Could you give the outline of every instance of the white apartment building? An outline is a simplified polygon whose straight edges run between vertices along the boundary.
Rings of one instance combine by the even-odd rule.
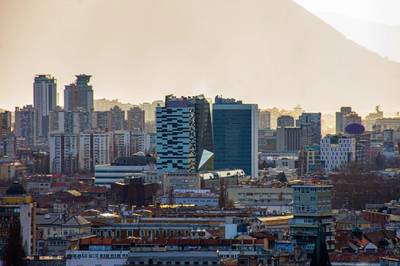
[[[113,159],[113,132],[103,132],[101,133],[81,133],[79,139],[79,166],[80,170],[85,171],[94,171],[94,166],[99,165],[110,164]]]
[[[131,144],[131,135],[129,131],[115,131],[113,135],[113,142],[114,147],[113,152],[113,157],[115,158],[124,157],[128,157],[132,155],[133,153],[133,148]]]
[[[320,149],[321,151],[321,161],[323,162],[323,166],[326,173],[342,169],[344,167],[345,167],[351,162],[355,161],[356,157],[356,139],[344,136],[336,135],[329,135],[321,139]]]
[[[56,133],[52,133],[49,138],[50,158],[50,173],[72,173],[76,171],[78,166],[78,135],[70,134]]]

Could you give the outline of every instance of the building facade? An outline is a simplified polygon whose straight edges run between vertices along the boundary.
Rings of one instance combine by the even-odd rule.
[[[195,120],[196,142],[196,163],[199,168],[201,160],[204,152],[212,152],[214,151],[212,127],[211,114],[210,105],[207,99],[202,95],[193,97],[195,110]],[[213,168],[212,162],[209,168]]]
[[[109,122],[110,120],[110,111],[95,111],[93,114],[92,121],[93,129],[99,131],[107,131],[111,130],[111,127]]]
[[[92,85],[89,84],[91,76],[90,75],[80,74],[81,75],[76,75],[76,80],[77,96],[78,100],[77,104],[77,108],[83,110],[91,112],[94,110],[94,101],[93,103],[94,95]]]
[[[115,106],[110,110],[109,115],[109,129],[113,131],[122,130],[124,130],[125,126],[125,113],[122,109],[117,106]]]
[[[113,158],[118,159],[116,158],[126,157],[130,157],[133,153],[131,134],[129,131],[117,131],[113,132]]]
[[[57,86],[56,79],[49,75],[37,75],[34,80],[33,88],[34,94],[34,107],[36,115],[35,116],[35,126],[36,132],[35,137],[43,139],[47,139],[48,135],[49,121],[49,113],[56,108],[57,102]]]
[[[86,133],[81,133],[79,137],[79,167],[81,171],[88,172],[94,172],[95,166],[100,165],[110,164],[113,160],[113,134],[110,132],[88,132]]]
[[[227,189],[227,198],[231,201],[240,206],[249,207],[267,207],[271,212],[276,211],[281,212],[290,212],[291,210],[290,205],[293,200],[293,192],[292,188],[284,187],[264,187],[242,186],[233,186],[228,188]]]
[[[353,111],[351,107],[341,107],[339,112],[336,112],[336,117],[335,115],[336,121],[336,134],[340,134],[344,133],[345,127],[345,116]]]
[[[299,118],[296,122],[296,126],[302,128],[303,130],[303,145],[317,145],[320,143],[321,139],[321,113],[302,113],[299,117]]]
[[[260,110],[259,115],[259,129],[262,130],[266,130],[271,129],[271,113],[268,111],[264,110]]]
[[[49,138],[50,158],[50,173],[65,174],[72,174],[77,172],[78,170],[79,135],[75,134],[51,133]]]
[[[331,193],[332,187],[328,185],[310,185],[299,185],[293,186],[293,218],[290,222],[290,234],[295,245],[300,246],[305,252],[312,253],[314,250],[316,241],[320,229],[322,229],[324,233],[328,251],[333,251],[335,248],[333,217],[331,204],[332,192]]]
[[[36,203],[34,203],[31,196],[27,195],[25,190],[21,184],[17,181],[14,181],[7,190],[4,196],[0,197],[0,251],[2,251],[7,244],[7,241],[11,225],[15,223],[18,218],[20,225],[22,245],[27,256],[33,255],[35,253],[36,245],[36,224],[35,220],[36,212]]]
[[[302,139],[303,134],[302,136],[303,131],[302,128],[298,127],[278,127],[277,130],[276,146],[278,152],[295,153],[296,153],[301,150],[303,144]]]
[[[34,145],[35,141],[35,133],[34,129],[35,115],[35,110],[32,105],[27,105],[22,108],[16,107],[15,112],[15,119],[14,132],[17,138],[23,138],[27,144],[28,145],[32,147]]]
[[[144,132],[145,130],[145,111],[138,107],[134,107],[127,111],[127,128],[129,131],[136,132]]]
[[[72,83],[68,85],[65,85],[64,94],[64,109],[67,111],[74,111],[78,109],[79,103],[79,96],[78,89],[75,83]]]
[[[309,176],[322,173],[323,167],[322,169],[320,145],[313,145],[311,146],[304,146],[300,153],[299,154],[299,159],[298,174],[301,176]]]
[[[279,116],[277,120],[277,128],[294,127],[295,124],[294,119],[292,116],[288,115],[281,115],[283,116]]]
[[[5,137],[11,133],[12,131],[12,116],[10,111],[3,111],[5,112],[0,112],[0,137]]]
[[[166,107],[157,107],[156,111],[157,145],[156,150],[158,158],[157,163],[158,170],[164,172],[173,172],[179,170],[196,171],[196,139],[195,116],[195,108],[185,99],[168,99],[168,95],[166,98]]]
[[[215,163],[215,169],[243,169],[247,175],[257,178],[258,174],[258,113],[256,104],[244,104],[240,101],[232,99],[225,99],[217,96],[213,105],[213,124]]]
[[[351,137],[336,135],[328,135],[321,140],[320,150],[321,154],[321,160],[323,163],[325,172],[327,173],[340,170],[356,160],[356,139]]]

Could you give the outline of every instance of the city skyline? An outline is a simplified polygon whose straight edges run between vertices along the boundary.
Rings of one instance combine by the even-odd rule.
[[[228,9],[222,18],[218,14],[226,8],[226,2],[182,2],[178,0],[165,5],[138,1],[133,2],[123,1],[117,6],[108,6],[103,1],[36,2],[2,1],[0,12],[0,34],[4,40],[1,44],[0,80],[3,84],[0,93],[0,107],[8,110],[32,102],[32,79],[35,74],[50,74],[58,80],[59,103],[63,102],[62,89],[71,82],[76,74],[85,73],[91,75],[95,98],[119,99],[130,103],[148,102],[172,93],[179,95],[191,95],[204,94],[212,97],[219,94],[257,104],[262,108],[275,106],[288,109],[300,104],[308,112],[334,113],[340,106],[351,105],[361,114],[366,115],[379,103],[387,112],[393,114],[399,111],[395,100],[398,96],[399,64],[388,60],[349,40],[330,26],[292,1],[255,2],[252,6],[240,1]],[[306,35],[312,37],[317,33],[327,36],[311,46],[302,41]],[[54,14],[53,10],[64,10],[50,25],[42,18]],[[275,15],[270,9],[283,11],[288,17]],[[330,99],[328,103],[314,100],[321,97]],[[276,24],[283,28],[274,31]],[[338,67],[347,64],[349,69]],[[302,53],[295,52],[301,46]],[[298,34],[292,31],[297,27]],[[326,55],[332,53],[332,57]]]
[[[0,0],[0,170],[0,265],[50,265],[65,266],[100,265],[192,265],[240,266],[309,265],[369,265],[377,266],[400,265],[400,79],[400,1],[356,0],[117,0]]]

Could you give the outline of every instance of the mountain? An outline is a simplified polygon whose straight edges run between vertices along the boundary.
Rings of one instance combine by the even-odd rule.
[[[345,35],[350,39],[356,42],[370,50],[379,54],[384,57],[397,62],[400,62],[400,44],[400,26],[388,25],[358,19],[335,13],[321,12],[316,14],[319,18],[333,26],[339,31]]]
[[[143,102],[161,98],[168,94],[189,95],[203,93],[210,97],[219,94],[258,104],[263,108],[273,106],[288,108],[301,104],[307,111],[320,111],[333,113],[342,105],[352,105],[357,112],[366,113],[377,104],[383,104],[385,111],[398,111],[400,91],[400,66],[355,43],[303,8],[290,0],[200,0],[138,1],[121,0],[116,4],[107,0],[89,1],[44,1],[27,0],[22,2],[16,1],[5,1],[0,9],[0,59],[0,79],[2,83],[0,106],[26,103],[32,89],[32,77],[34,73],[53,73],[58,79],[58,85],[69,84],[76,73],[93,74],[92,82],[96,98],[118,98],[128,102]],[[57,19],[52,19],[55,10],[63,10],[57,14]]]

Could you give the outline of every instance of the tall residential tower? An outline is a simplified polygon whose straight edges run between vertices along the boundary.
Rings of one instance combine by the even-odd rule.
[[[56,79],[49,75],[37,75],[34,80],[33,88],[34,94],[34,104],[33,106],[35,110],[35,128],[36,134],[34,135],[38,138],[47,140],[48,135],[49,123],[49,113],[56,108],[57,102],[57,86]]]

